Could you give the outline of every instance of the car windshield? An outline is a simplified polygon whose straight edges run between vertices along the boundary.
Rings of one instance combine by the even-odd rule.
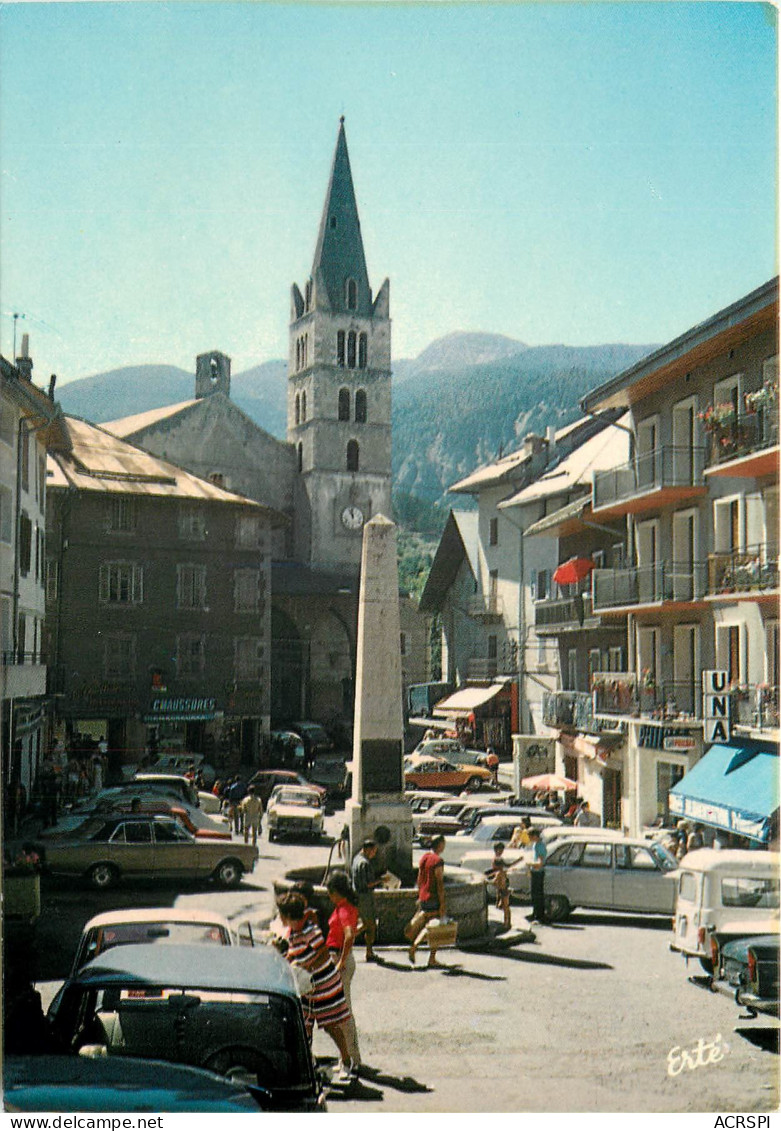
[[[276,804],[290,805],[308,807],[319,807],[319,798],[316,793],[297,789],[283,789],[276,793],[274,799]]]
[[[95,927],[90,930],[86,943],[84,962],[113,947],[131,944],[187,944],[230,945],[230,937],[222,925],[203,922],[172,922],[162,920],[158,922],[136,922],[109,924],[102,927]]]
[[[97,988],[75,984],[67,988],[54,1019],[55,1030],[74,1052],[86,1045],[104,1046],[109,1054],[149,1058],[194,1065],[223,1073],[228,1067],[243,1070],[237,1073],[273,1092],[309,1085],[308,1050],[297,1001],[272,993],[203,989],[197,986],[113,985]],[[234,1059],[228,1064],[224,1062],[225,1050],[230,1050]]]

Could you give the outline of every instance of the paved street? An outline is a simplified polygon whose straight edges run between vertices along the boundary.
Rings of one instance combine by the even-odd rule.
[[[566,925],[537,927],[537,941],[494,953],[441,952],[447,970],[411,969],[403,949],[384,949],[384,966],[365,965],[361,953],[352,992],[368,1076],[345,1092],[333,1091],[328,1101],[331,1111],[765,1111],[777,1107],[777,1053],[737,1032],[738,1010],[732,1001],[689,983],[683,960],[668,950],[668,921],[576,913]],[[207,885],[179,893],[159,883],[97,895],[77,885],[47,883],[37,948],[39,987],[48,1001],[65,974],[84,920],[104,909],[134,905],[206,905],[232,919],[271,916],[272,880],[290,867],[327,860],[328,846],[269,844],[264,834],[258,866],[237,891],[220,892]],[[680,1048],[694,1049],[701,1037],[709,1043],[720,1033],[715,1062],[668,1076],[668,1053],[679,1045],[672,1067],[680,1066]],[[315,1053],[329,1059],[335,1052],[326,1036],[316,1033]],[[329,832],[339,832],[344,818],[339,812],[328,819]],[[526,908],[513,908],[514,925],[524,925]]]

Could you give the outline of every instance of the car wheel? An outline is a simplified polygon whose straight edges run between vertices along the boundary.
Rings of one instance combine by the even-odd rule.
[[[475,791],[479,790],[482,784],[482,779],[476,776],[472,776],[474,777],[469,778],[466,784],[465,788],[469,791]]]
[[[550,895],[545,898],[546,917],[553,922],[563,921],[570,915],[572,908],[567,897],[560,895]]]
[[[217,881],[223,888],[234,888],[238,886],[241,880],[243,873],[243,868],[239,861],[233,859],[223,860],[214,874]]]
[[[87,873],[87,880],[92,887],[97,890],[107,890],[114,886],[118,878],[118,871],[113,865],[106,863],[100,863],[93,866]]]
[[[276,842],[277,838],[277,834],[275,830],[269,829],[268,838],[270,843]]]
[[[714,965],[712,960],[703,957],[699,957],[699,961],[702,968],[708,975],[713,975],[714,971]]]

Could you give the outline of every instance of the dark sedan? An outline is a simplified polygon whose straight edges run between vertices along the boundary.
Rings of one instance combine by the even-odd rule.
[[[168,946],[127,945],[99,955],[63,985],[48,1012],[54,1038],[62,1047],[81,1056],[111,1057],[116,1056],[161,1060],[201,1068],[229,1078],[250,1090],[264,1109],[282,1111],[318,1110],[322,1101],[304,1025],[302,1006],[290,966],[273,948],[213,947],[205,962],[203,946]]]
[[[755,1016],[759,1013],[779,1016],[779,934],[772,934],[736,939],[726,943],[721,949],[719,965],[719,982],[734,994],[737,1004],[747,1009]]]

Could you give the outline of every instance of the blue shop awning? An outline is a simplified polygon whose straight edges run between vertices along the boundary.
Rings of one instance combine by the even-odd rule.
[[[776,749],[749,743],[743,745],[714,745],[704,756],[669,792],[669,806],[671,814],[692,820],[761,842],[769,840],[771,819],[779,805],[779,757]]]

